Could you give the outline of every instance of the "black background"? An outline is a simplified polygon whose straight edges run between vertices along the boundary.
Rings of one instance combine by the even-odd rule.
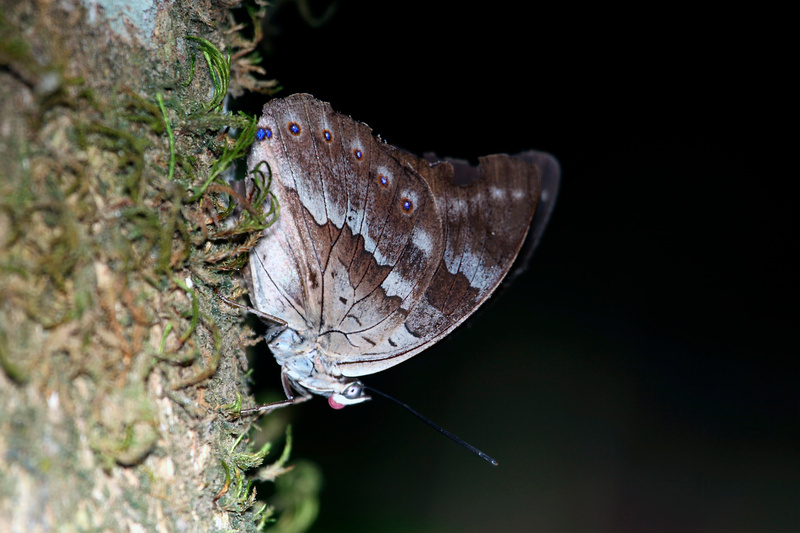
[[[313,29],[293,4],[279,4],[266,27],[263,67],[285,88],[278,96],[306,91],[370,126],[387,141],[412,151],[474,159],[480,155],[536,149],[552,152],[562,164],[562,186],[554,215],[528,271],[513,287],[446,340],[409,361],[364,381],[396,396],[500,460],[496,468],[465,452],[393,405],[379,399],[335,412],[321,399],[292,408],[296,458],[314,460],[325,474],[320,517],[311,531],[495,532],[534,531],[800,531],[800,453],[797,342],[796,273],[788,259],[798,240],[788,227],[795,208],[787,186],[798,174],[775,163],[789,147],[774,131],[789,115],[782,101],[782,70],[769,64],[781,36],[761,33],[763,13],[676,11],[536,6],[518,2],[462,3],[341,1],[326,24]],[[278,368],[261,344],[259,380],[278,383]],[[258,114],[265,97],[241,99],[243,108]],[[323,13],[327,3],[311,2],[312,12]]]

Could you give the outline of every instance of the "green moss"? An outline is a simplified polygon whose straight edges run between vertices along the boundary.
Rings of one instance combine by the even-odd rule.
[[[204,57],[209,70],[210,76],[214,86],[214,91],[211,99],[203,105],[203,112],[216,111],[221,111],[222,103],[228,92],[231,70],[230,55],[225,55],[210,42],[202,38],[187,35],[187,39],[197,42],[200,49]],[[194,56],[192,59],[192,75],[194,72]]]
[[[259,234],[277,218],[278,206],[269,190],[270,170],[265,164],[254,171],[254,187],[245,198],[227,180],[234,162],[246,154],[255,134],[255,117],[222,112],[221,105],[233,82],[231,55],[221,53],[206,39],[190,39],[205,61],[175,66],[179,84],[154,78],[163,67],[147,63],[149,55],[133,51],[128,65],[109,64],[113,50],[65,45],[60,33],[37,27],[29,35],[48,35],[49,55],[35,58],[19,32],[10,31],[0,12],[0,79],[22,84],[33,96],[24,112],[11,113],[13,136],[0,143],[12,162],[0,184],[0,370],[19,387],[30,387],[32,399],[46,391],[72,410],[60,416],[80,421],[65,440],[78,449],[79,436],[87,437],[97,462],[110,471],[124,466],[147,476],[149,486],[170,493],[152,462],[198,451],[178,448],[179,438],[162,432],[164,411],[177,411],[170,423],[195,433],[199,419],[212,428],[202,435],[221,468],[204,471],[206,487],[218,487],[220,507],[242,520],[263,526],[276,517],[273,506],[252,507],[257,498],[253,480],[270,481],[286,474],[291,440],[275,464],[264,466],[270,445],[251,445],[245,437],[252,420],[230,420],[218,415],[219,405],[237,399],[227,410],[239,411],[247,379],[235,359],[222,356],[240,349],[245,334],[227,308],[221,311],[215,291],[230,295],[237,283],[230,271],[242,267]],[[55,475],[83,465],[67,454],[56,461],[25,445],[38,439],[26,434],[15,449],[38,456],[30,462]],[[97,72],[119,72],[120,79],[103,79]],[[167,410],[160,402],[166,397],[173,400]],[[88,484],[91,472],[77,477]],[[30,21],[58,20],[32,17]],[[148,506],[132,497],[143,510]]]

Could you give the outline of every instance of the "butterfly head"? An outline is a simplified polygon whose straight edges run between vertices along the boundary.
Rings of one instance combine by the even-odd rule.
[[[362,382],[351,377],[344,376],[338,367],[334,358],[323,352],[317,344],[315,336],[306,331],[299,332],[291,328],[286,328],[270,341],[270,349],[295,389],[327,397],[331,408],[340,409],[348,405],[353,405],[370,399]]]

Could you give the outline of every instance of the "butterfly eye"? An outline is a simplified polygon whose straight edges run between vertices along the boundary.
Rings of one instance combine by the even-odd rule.
[[[352,383],[343,391],[342,395],[348,399],[352,399],[359,398],[362,393],[363,385],[357,381]]]

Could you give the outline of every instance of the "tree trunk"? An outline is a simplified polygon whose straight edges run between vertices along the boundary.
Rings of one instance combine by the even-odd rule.
[[[273,531],[300,531],[314,519],[318,475],[309,465],[300,465],[279,479],[272,505],[258,502],[251,481],[271,481],[288,470],[279,448],[265,459],[264,439],[277,441],[285,430],[277,420],[268,420],[257,444],[249,438],[252,420],[237,419],[238,397],[248,404],[245,347],[255,341],[252,331],[242,326],[240,312],[225,305],[214,292],[234,297],[237,291],[236,271],[272,214],[262,195],[253,205],[235,194],[223,179],[233,159],[244,153],[252,135],[249,118],[226,114],[219,105],[226,93],[270,87],[250,76],[259,70],[246,57],[255,45],[237,33],[226,10],[234,3],[129,2],[122,13],[114,2],[12,2],[0,1],[0,324],[0,531],[255,531],[278,515]],[[228,137],[226,126],[240,132],[238,140]],[[240,205],[231,216],[228,205]]]

